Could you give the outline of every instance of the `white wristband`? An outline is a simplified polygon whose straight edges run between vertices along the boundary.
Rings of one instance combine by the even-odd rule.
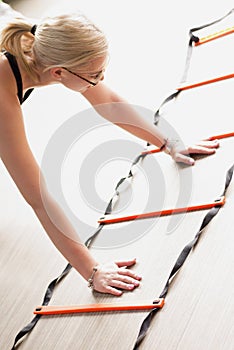
[[[176,145],[179,141],[180,140],[170,139],[166,139],[164,144],[163,145],[160,149],[166,153],[167,154],[172,156],[172,152]]]
[[[94,269],[93,270],[91,275],[89,279],[88,280],[88,287],[92,289],[94,288],[93,281],[94,283],[94,276],[98,269],[97,266],[92,268]]]

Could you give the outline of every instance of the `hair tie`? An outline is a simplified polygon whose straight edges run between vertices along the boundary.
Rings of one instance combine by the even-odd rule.
[[[37,28],[37,25],[35,25],[37,24],[33,25],[30,31],[34,36]]]

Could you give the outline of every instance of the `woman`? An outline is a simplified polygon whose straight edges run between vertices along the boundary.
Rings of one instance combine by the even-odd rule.
[[[82,15],[64,15],[46,19],[36,26],[28,20],[22,17],[6,25],[2,32],[0,47],[2,53],[0,57],[0,156],[7,169],[27,203],[31,206],[51,240],[57,248],[70,263],[89,283],[91,287],[97,291],[120,296],[124,290],[132,290],[139,285],[141,277],[126,268],[135,264],[135,260],[113,262],[101,265],[92,256],[88,250],[79,240],[76,232],[58,205],[48,192],[42,174],[29,146],[25,135],[21,105],[32,91],[36,87],[54,84],[62,84],[68,88],[82,94],[99,113],[103,117],[121,127],[136,136],[163,149],[177,161],[192,165],[195,161],[187,155],[193,153],[213,154],[218,146],[218,141],[208,142],[181,150],[174,144],[154,126],[148,123],[129,105],[120,97],[103,84],[104,75],[108,56],[108,48],[106,39],[102,32],[92,23]]]

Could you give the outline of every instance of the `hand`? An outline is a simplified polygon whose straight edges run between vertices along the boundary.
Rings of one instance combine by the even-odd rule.
[[[126,268],[132,266],[136,263],[136,259],[131,260],[114,262],[104,264],[97,267],[98,268],[94,276],[93,281],[93,288],[97,291],[103,293],[108,293],[117,296],[121,296],[123,292],[122,290],[126,290],[131,291],[140,285],[139,281],[141,280],[141,277]]]
[[[194,154],[209,155],[210,155],[214,154],[219,146],[219,144],[218,140],[213,140],[215,141],[201,141],[199,142],[195,145],[185,148],[178,144],[178,146],[175,142],[173,145],[169,146],[170,152],[170,154],[175,161],[177,162],[181,162],[189,165],[193,165],[195,164],[195,160],[188,155]]]

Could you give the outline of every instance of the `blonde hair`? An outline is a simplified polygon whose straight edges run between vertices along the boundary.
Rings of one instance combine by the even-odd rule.
[[[16,57],[18,61],[34,81],[39,79],[37,68],[40,65],[45,71],[55,67],[59,67],[76,68],[82,70],[86,68],[92,60],[102,57],[107,55],[108,49],[107,39],[99,28],[94,25],[91,21],[81,14],[75,14],[63,15],[47,18],[37,25],[35,36],[31,32],[32,24],[21,18],[9,23],[3,30],[1,34],[0,45],[0,50],[6,50]]]

